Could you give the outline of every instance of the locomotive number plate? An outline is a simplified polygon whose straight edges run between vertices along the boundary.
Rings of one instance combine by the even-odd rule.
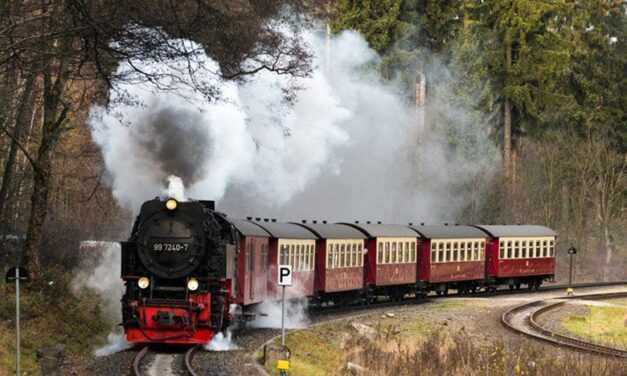
[[[189,247],[189,244],[185,243],[153,243],[153,244],[152,248],[154,252],[176,252],[187,251]]]

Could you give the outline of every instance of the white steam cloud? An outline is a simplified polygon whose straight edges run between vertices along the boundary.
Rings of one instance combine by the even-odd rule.
[[[310,78],[300,80],[293,105],[284,102],[283,89],[291,83],[288,78],[265,72],[242,84],[209,79],[209,83],[221,87],[222,100],[208,103],[202,95],[181,84],[176,91],[157,92],[147,84],[119,84],[108,109],[94,108],[90,120],[93,138],[102,150],[114,195],[126,207],[137,210],[142,202],[164,193],[169,175],[180,176],[190,198],[217,200],[220,209],[236,216],[255,215],[285,219],[314,218],[333,220],[369,219],[400,223],[420,219],[430,222],[454,218],[466,198],[453,188],[474,181],[497,156],[496,149],[489,147],[485,127],[475,123],[464,109],[440,99],[441,110],[459,123],[457,147],[452,149],[445,133],[423,127],[413,106],[408,104],[393,85],[382,82],[375,71],[369,68],[379,57],[356,32],[342,32],[327,44],[321,34],[307,32],[304,36],[314,55],[315,68]],[[485,145],[475,145],[476,151],[469,160],[460,156],[460,140],[470,134],[474,140],[485,141]],[[143,70],[154,71],[169,68],[137,61]],[[218,70],[217,64],[206,57],[203,65],[211,70]],[[123,94],[136,99],[141,105],[120,100]]]

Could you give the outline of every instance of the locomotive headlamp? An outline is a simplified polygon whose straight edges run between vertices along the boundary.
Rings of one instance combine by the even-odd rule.
[[[199,285],[199,283],[197,279],[195,278],[190,278],[187,283],[187,288],[191,291],[195,291],[198,289]]]
[[[138,281],[138,285],[140,289],[145,289],[149,287],[150,283],[150,282],[149,278],[145,277],[141,277]]]
[[[168,210],[174,210],[177,208],[178,204],[177,200],[171,198],[166,201],[165,205]]]

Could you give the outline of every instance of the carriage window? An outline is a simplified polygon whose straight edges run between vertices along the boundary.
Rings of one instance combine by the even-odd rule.
[[[340,247],[340,257],[339,266],[340,268],[344,268],[346,265],[346,246],[345,244],[341,244]]]
[[[451,243],[446,242],[446,252],[445,261],[449,262],[450,260],[451,262]]]
[[[357,247],[356,243],[352,243],[352,251],[351,266],[354,267],[356,266],[357,262]]]
[[[314,245],[310,245],[311,250],[310,257],[310,270],[314,270],[315,268],[315,247]]]
[[[408,253],[409,248],[409,244],[407,243],[401,243],[402,251],[403,253],[402,260],[404,263],[408,263],[409,261],[409,251]]]
[[[331,269],[335,266],[333,265],[334,261],[334,257],[335,259],[333,245],[332,243],[328,245],[329,251],[329,262],[327,266],[327,268],[331,268]]]
[[[550,241],[550,245],[549,252],[550,250],[549,257],[554,257],[554,241],[552,240]]]
[[[416,262],[416,252],[417,254],[416,244],[415,242],[411,242],[410,245],[410,252],[411,262],[414,263]]]
[[[312,254],[313,254],[311,245],[308,245],[307,247],[306,260],[307,270],[311,270],[312,262]]]
[[[384,251],[383,243],[379,242],[378,244],[377,251],[377,260],[378,264],[382,264],[383,263],[383,259]]]
[[[436,249],[438,245],[432,242],[431,245],[431,262],[433,263],[438,262],[438,253]]]
[[[514,258],[519,258],[520,252],[520,245],[519,241],[515,241],[514,244]]]
[[[386,264],[390,262],[390,242],[385,242],[385,252],[384,263]]]
[[[536,241],[536,246],[535,257],[540,257],[541,251],[541,241],[539,240]]]
[[[397,261],[397,255],[396,242],[392,242],[391,245],[391,253],[390,262],[392,263],[396,263]]]

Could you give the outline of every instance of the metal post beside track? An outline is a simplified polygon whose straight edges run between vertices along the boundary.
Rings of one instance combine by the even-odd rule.
[[[19,266],[19,262],[17,266],[9,269],[6,275],[5,279],[7,283],[15,282],[16,290],[16,359],[16,376],[19,376],[21,373],[20,367],[21,357],[21,344],[20,321],[20,281],[28,281],[28,274],[27,270]]]
[[[568,251],[570,264],[569,267],[569,281],[568,285],[572,288],[573,278],[573,260],[574,256],[577,252],[576,248],[572,246],[568,249]]]
[[[277,366],[280,375],[287,375],[289,368],[289,358],[290,356],[286,346],[285,331],[285,318],[286,312],[285,301],[286,287],[292,285],[292,269],[290,265],[278,265],[278,285],[282,287],[282,304],[281,327],[281,350],[285,359],[281,359],[277,361]]]
[[[20,273],[19,275],[20,268],[16,266],[15,271],[16,295],[16,376],[20,376],[20,304],[19,306],[20,300]]]
[[[285,291],[286,287],[284,284],[282,287],[282,307],[281,328],[281,344],[283,348],[285,345]]]

